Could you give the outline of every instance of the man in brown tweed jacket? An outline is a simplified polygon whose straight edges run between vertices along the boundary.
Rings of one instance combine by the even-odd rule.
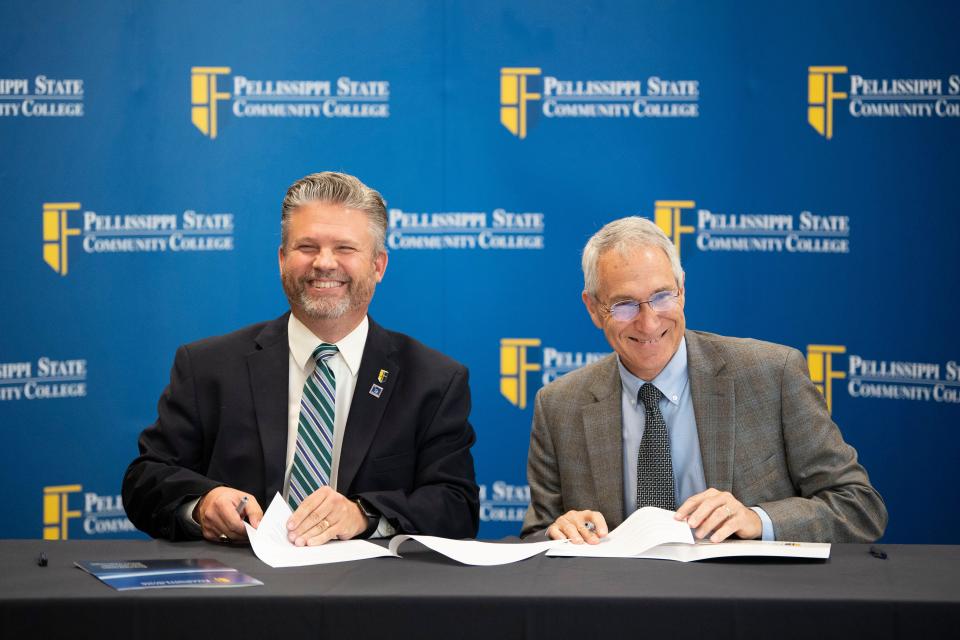
[[[828,413],[823,398],[810,380],[802,353],[786,346],[686,330],[684,315],[684,275],[673,243],[650,221],[632,216],[609,223],[586,244],[583,259],[585,286],[583,299],[595,325],[602,329],[615,354],[566,375],[541,389],[536,398],[528,465],[531,500],[522,533],[594,543],[646,502],[642,488],[644,471],[649,465],[666,466],[665,488],[679,518],[687,521],[697,537],[717,542],[729,538],[846,542],[873,541],[882,535],[888,518],[884,503]],[[669,446],[655,454],[671,459],[664,465],[641,446],[648,420],[650,425],[665,424]],[[649,382],[659,390],[650,408],[638,399],[638,389]]]

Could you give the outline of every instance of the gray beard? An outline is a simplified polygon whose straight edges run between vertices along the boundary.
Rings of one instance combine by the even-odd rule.
[[[306,287],[302,283],[298,283],[297,296],[300,308],[312,319],[338,319],[347,313],[354,305],[355,298],[348,289],[348,295],[338,300],[319,299],[311,298],[307,292]]]
[[[311,297],[308,292],[307,280],[315,278],[319,275],[332,276],[342,278],[346,275],[339,272],[329,273],[322,273],[313,272],[310,276],[291,281],[287,274],[283,274],[282,281],[285,292],[291,305],[299,307],[309,318],[317,320],[328,320],[339,319],[349,312],[354,311],[369,304],[375,287],[375,282],[372,277],[367,281],[362,281],[350,279],[347,283],[347,292],[345,296],[337,300]]]

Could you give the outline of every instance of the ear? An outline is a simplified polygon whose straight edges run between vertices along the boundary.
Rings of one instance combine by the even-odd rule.
[[[602,317],[600,312],[599,303],[586,291],[582,291],[582,299],[595,326],[600,329],[603,329]]]
[[[374,259],[374,263],[376,275],[376,282],[381,282],[384,276],[388,262],[388,255],[386,250],[380,252]]]
[[[684,307],[685,303],[685,272],[681,277],[679,285],[679,304],[681,311]]]
[[[281,275],[283,273],[283,269],[285,258],[283,249],[283,245],[278,248],[278,262]]]

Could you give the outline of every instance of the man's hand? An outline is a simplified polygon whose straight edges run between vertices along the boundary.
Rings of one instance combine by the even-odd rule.
[[[762,522],[757,513],[743,505],[730,492],[721,492],[711,487],[705,491],[690,497],[678,509],[675,516],[676,520],[686,520],[697,539],[702,539],[710,535],[710,541],[715,543],[720,542],[733,535],[743,539],[756,539],[762,535]]]
[[[575,544],[581,544],[585,541],[589,544],[596,544],[608,534],[608,528],[604,518],[600,512],[587,510],[581,511],[575,511],[571,510],[556,519],[556,521],[547,528],[547,534],[552,539],[568,539]]]
[[[200,525],[204,539],[215,542],[242,541],[247,540],[247,533],[242,521],[244,516],[255,529],[259,525],[263,512],[256,500],[252,495],[224,486],[213,489],[203,496],[194,508],[193,517]],[[248,497],[243,516],[237,513],[237,508],[244,496]]]
[[[357,504],[325,485],[307,497],[287,521],[288,539],[297,546],[316,546],[321,545],[333,539],[348,540],[364,532],[368,523],[367,518],[360,510]]]

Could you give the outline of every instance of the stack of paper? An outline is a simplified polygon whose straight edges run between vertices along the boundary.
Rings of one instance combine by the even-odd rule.
[[[824,559],[829,558],[830,544],[730,540],[720,543],[696,542],[688,524],[674,519],[674,512],[647,506],[635,512],[596,545],[584,544],[575,545],[566,540],[552,540],[534,543],[497,543],[468,540],[456,540],[424,535],[399,535],[394,537],[386,548],[362,540],[332,541],[317,547],[295,547],[287,538],[286,522],[292,514],[286,502],[278,494],[270,504],[258,528],[246,525],[253,552],[263,561],[273,567],[303,566],[389,556],[400,557],[399,548],[406,541],[415,540],[435,551],[463,564],[478,566],[492,566],[520,561],[546,551],[548,556],[664,559],[684,562],[724,557],[767,556]]]

